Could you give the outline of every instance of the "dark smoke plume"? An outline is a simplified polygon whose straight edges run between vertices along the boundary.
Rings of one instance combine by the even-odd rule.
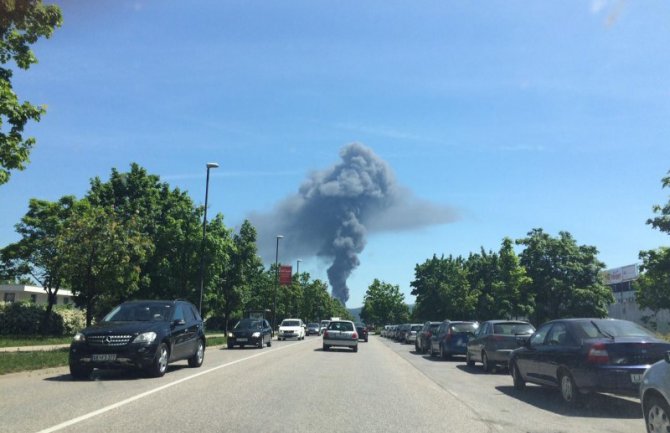
[[[416,198],[409,190],[398,185],[389,166],[370,149],[356,142],[344,147],[340,152],[341,161],[333,167],[311,173],[297,193],[282,200],[271,213],[250,215],[249,219],[258,229],[258,243],[261,254],[267,263],[275,260],[275,236],[281,234],[285,237],[281,244],[281,255],[284,262],[300,257],[318,256],[333,263],[328,269],[328,276],[334,297],[345,303],[349,299],[348,277],[360,263],[358,256],[364,249],[368,233],[385,231],[406,230],[451,222],[457,219],[458,213],[451,208],[435,205]]]

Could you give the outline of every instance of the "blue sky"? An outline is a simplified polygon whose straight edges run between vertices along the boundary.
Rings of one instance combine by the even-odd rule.
[[[595,245],[609,268],[637,262],[638,251],[668,245],[668,237],[644,225],[653,205],[669,200],[659,181],[670,169],[670,26],[670,4],[666,1],[472,1],[292,1],[270,2],[228,1],[100,1],[70,0],[59,2],[64,14],[63,27],[33,48],[40,62],[28,71],[16,71],[13,82],[19,97],[49,107],[40,124],[31,124],[26,132],[38,139],[27,170],[13,173],[9,183],[0,187],[0,246],[19,239],[13,230],[32,197],[55,200],[65,194],[83,195],[95,175],[107,180],[112,166],[124,171],[135,161],[174,186],[188,191],[196,203],[204,203],[205,162],[219,162],[210,179],[210,214],[222,212],[229,226],[236,226],[252,212],[265,212],[296,191],[311,172],[338,164],[340,148],[355,141],[369,147],[394,170],[397,182],[425,201],[460,209],[460,221],[416,230],[371,234],[350,281],[350,307],[360,306],[366,289],[375,277],[400,286],[409,302],[414,266],[437,254],[466,255],[482,247],[497,250],[503,237],[520,238],[537,226],[554,235],[567,229],[580,244]],[[328,265],[310,257],[303,257],[300,269],[325,280]]]

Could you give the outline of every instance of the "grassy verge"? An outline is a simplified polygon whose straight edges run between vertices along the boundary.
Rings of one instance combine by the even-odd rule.
[[[28,336],[2,336],[0,339],[0,347],[10,347],[29,346],[44,345],[69,344],[72,340],[72,336],[56,337]]]
[[[0,352],[0,375],[16,372],[42,369],[46,368],[63,366],[68,365],[68,348],[47,351],[15,352]]]
[[[0,352],[0,375],[17,372],[35,370],[46,368],[59,367],[68,365],[68,348],[58,349],[47,351],[29,351],[29,347],[33,345],[62,344],[71,342],[71,337],[58,339],[36,338],[34,339],[11,339],[11,344],[4,344],[6,339],[0,340],[0,347],[26,346],[26,351],[10,352]],[[207,346],[210,347],[224,345],[226,342],[226,336],[207,337]]]

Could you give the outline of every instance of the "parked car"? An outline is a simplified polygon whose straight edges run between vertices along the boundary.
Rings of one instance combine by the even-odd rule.
[[[409,344],[416,342],[417,337],[417,333],[422,329],[423,325],[421,324],[410,324],[410,325],[409,329],[405,332],[404,337],[404,343]]]
[[[648,433],[665,432],[670,432],[670,352],[666,352],[664,359],[653,364],[643,375],[640,390],[640,397],[641,405],[646,427]]]
[[[430,339],[441,323],[442,322],[436,322],[426,321],[419,332],[418,330],[417,337],[415,343],[415,352],[425,353],[429,350],[430,344]]]
[[[321,335],[321,332],[319,323],[309,323],[307,326],[307,335],[312,335],[316,334],[317,335]]]
[[[358,351],[358,334],[353,322],[349,321],[337,320],[339,321],[331,321],[323,334],[323,350],[326,351],[335,346],[340,347],[347,347],[353,349],[354,353]]]
[[[497,365],[507,366],[512,351],[518,348],[517,339],[520,336],[529,336],[536,330],[530,323],[523,321],[499,320],[491,320],[482,323],[473,337],[469,339],[467,344],[466,361],[468,366],[472,366],[477,362],[481,362],[484,371],[488,372]]]
[[[521,347],[513,351],[510,360],[510,369],[515,389],[523,390],[527,382],[558,388],[564,401],[569,404],[576,404],[583,393],[602,392],[624,395],[639,395],[642,377],[648,366],[662,359],[670,347],[670,343],[658,338],[651,332],[641,326],[625,320],[581,318],[555,320],[542,325]]]
[[[407,333],[409,332],[411,325],[410,323],[403,323],[405,324],[398,325],[394,337],[395,341],[400,342],[404,342]]]
[[[438,328],[431,338],[430,355],[435,357],[438,353],[444,359],[449,359],[455,355],[465,355],[467,350],[467,343],[470,337],[474,335],[478,328],[478,322],[462,321],[453,321],[445,320]]]
[[[246,318],[239,321],[231,331],[227,334],[227,346],[229,350],[236,346],[243,347],[247,345],[255,346],[262,349],[265,344],[270,348],[272,341],[272,328],[266,319]]]
[[[357,333],[358,333],[358,340],[362,339],[366,342],[368,342],[369,337],[368,336],[369,334],[367,326],[364,324],[359,322],[355,324]]]
[[[278,340],[284,340],[288,338],[295,338],[301,340],[305,338],[305,328],[303,327],[303,323],[301,319],[284,319],[281,323],[278,330]]]
[[[187,359],[190,367],[200,367],[203,362],[206,343],[203,321],[194,305],[184,301],[155,301],[147,300],[126,302],[116,307],[97,324],[86,328],[75,335],[69,349],[69,368],[72,377],[76,379],[88,378],[94,368],[104,369],[117,368],[142,369],[155,378],[165,375],[169,363]]]

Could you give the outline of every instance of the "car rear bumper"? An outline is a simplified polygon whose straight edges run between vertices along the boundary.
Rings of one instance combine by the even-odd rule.
[[[330,346],[349,347],[356,347],[358,344],[358,340],[348,339],[323,339],[323,344],[326,345]]]
[[[573,377],[578,388],[584,392],[604,392],[622,395],[639,396],[639,392],[642,376],[649,366],[631,366],[627,367],[611,366],[603,366],[597,368],[580,370],[573,372]]]

